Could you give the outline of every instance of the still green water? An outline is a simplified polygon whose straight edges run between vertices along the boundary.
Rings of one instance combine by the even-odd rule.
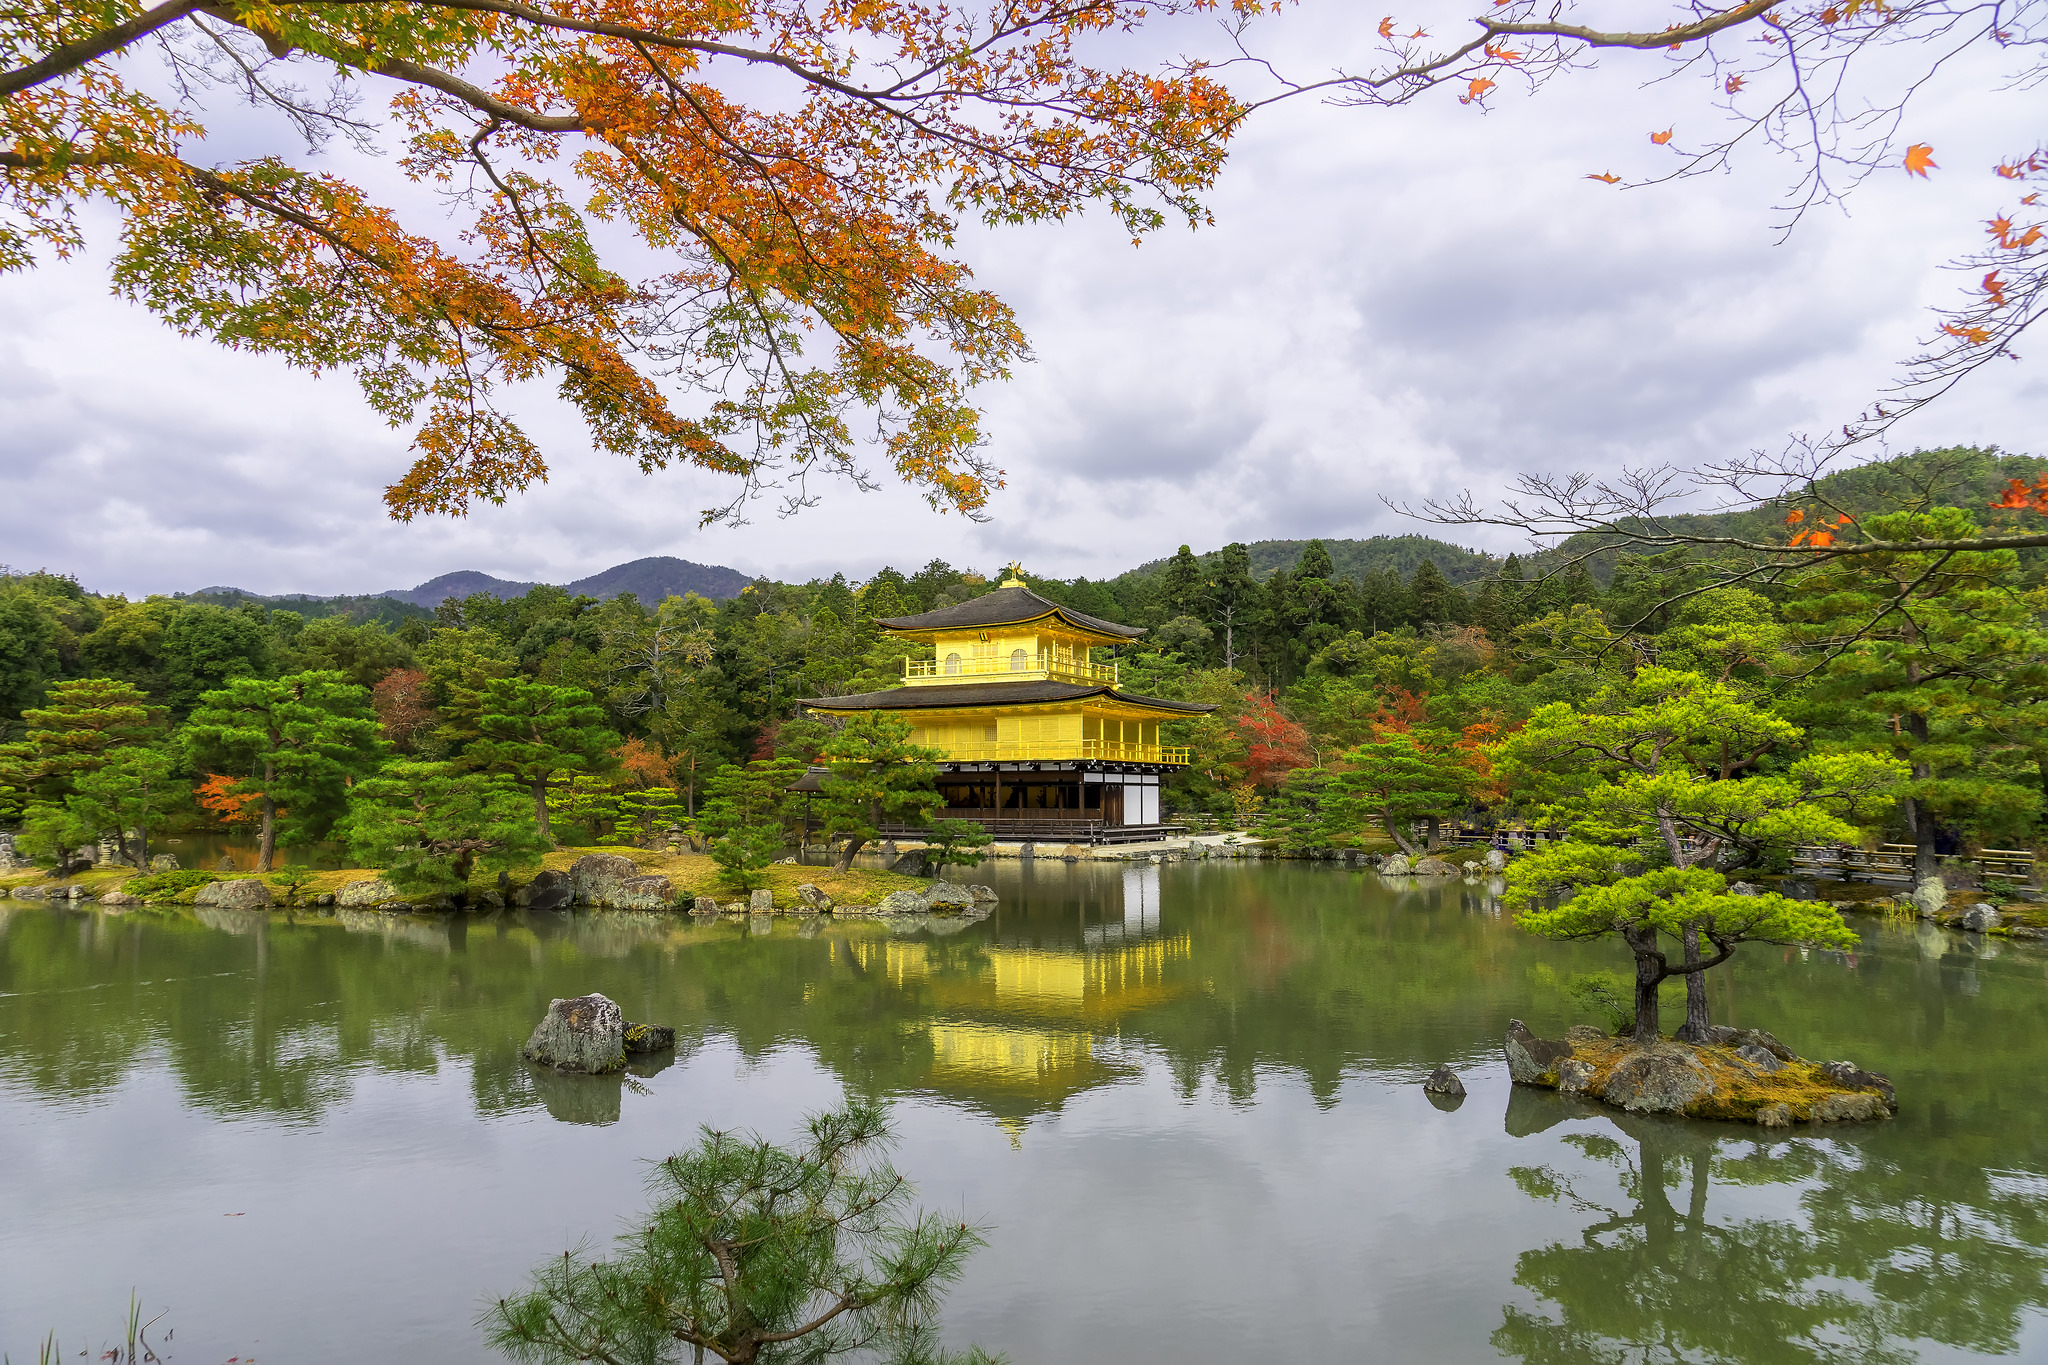
[[[983,923],[725,922],[605,914],[454,921],[110,914],[0,901],[0,1350],[30,1360],[46,1330],[98,1355],[135,1289],[178,1361],[484,1361],[473,1317],[539,1259],[611,1233],[641,1206],[644,1164],[688,1142],[701,1123],[781,1134],[847,1087],[897,1098],[903,1166],[928,1204],[988,1220],[992,1239],[947,1304],[948,1337],[1006,1353],[1014,1361],[1897,1361],[1991,1355],[2048,1360],[2048,953],[1865,919],[1855,955],[1747,948],[1714,984],[1718,1019],[1769,1028],[1811,1056],[1847,1057],[1895,1078],[1903,1112],[1890,1124],[1765,1139],[1755,1130],[1615,1116],[1508,1084],[1496,1042],[1511,1015],[1551,1034],[1578,1019],[1557,985],[1570,972],[1621,966],[1616,948],[1545,945],[1516,931],[1479,883],[1398,893],[1371,876],[1319,865],[1018,866],[986,868],[1005,902]],[[674,1060],[610,1081],[537,1074],[516,1051],[550,998],[597,990],[684,1038]],[[1470,1097],[1439,1110],[1417,1083],[1442,1060],[1464,1072]]]

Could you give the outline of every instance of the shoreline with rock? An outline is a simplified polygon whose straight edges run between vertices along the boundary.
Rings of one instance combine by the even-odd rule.
[[[1867,1122],[1892,1117],[1898,1105],[1890,1079],[1846,1061],[1814,1062],[1800,1057],[1766,1031],[1715,1026],[1710,1043],[1694,1044],[1663,1036],[1650,1043],[1639,1043],[1632,1037],[1614,1037],[1591,1025],[1574,1026],[1559,1040],[1540,1039],[1518,1019],[1510,1021],[1502,1043],[1512,1082],[1597,1101],[1633,1114],[1670,1114],[1699,1119],[1751,1123],[1768,1128],[1785,1128],[1797,1123]]]

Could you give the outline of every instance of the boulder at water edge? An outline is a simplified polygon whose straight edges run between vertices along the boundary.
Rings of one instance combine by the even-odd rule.
[[[100,897],[100,903],[103,907],[112,908],[126,907],[141,904],[140,898],[119,890],[112,890]]]
[[[1911,900],[1921,918],[1935,918],[1947,905],[1947,892],[1944,880],[1938,876],[1926,878],[1918,884],[1912,893]]]
[[[748,907],[752,915],[772,915],[775,909],[772,891],[766,888],[757,888],[750,892]]]
[[[1526,1084],[1539,1083],[1553,1074],[1558,1063],[1572,1055],[1570,1043],[1539,1039],[1519,1019],[1510,1019],[1504,1041],[1504,1052],[1513,1082]]]
[[[621,1070],[625,1064],[624,1021],[618,1005],[599,993],[581,997],[552,1000],[545,1016],[520,1052],[527,1060],[565,1072],[585,1074],[603,1074]]]
[[[1981,932],[1999,927],[2001,920],[2000,910],[1993,906],[1980,904],[1971,906],[1961,917],[1961,927],[1967,931]]]
[[[1459,875],[1458,869],[1449,861],[1432,855],[1423,858],[1414,864],[1415,875],[1438,877],[1454,877]]]
[[[570,875],[575,903],[587,906],[610,906],[620,882],[639,877],[639,868],[632,860],[616,854],[590,854],[579,858],[571,867]]]
[[[904,915],[925,913],[927,908],[924,898],[920,893],[907,891],[898,891],[887,894],[875,908],[877,913],[887,915]]]
[[[383,878],[347,882],[336,894],[335,905],[346,908],[369,908],[402,900],[396,887]]]
[[[1506,852],[1498,848],[1490,848],[1486,854],[1485,863],[1487,870],[1492,873],[1499,873],[1505,870],[1507,863],[1507,857]]]
[[[150,859],[148,866],[151,873],[159,873],[180,870],[180,864],[177,856],[167,853],[159,853]]]
[[[812,913],[821,913],[833,909],[833,902],[830,896],[814,884],[805,883],[798,886],[796,892],[802,911]]]
[[[700,915],[717,916],[720,912],[720,908],[714,898],[700,894],[693,899],[691,910],[693,914]]]
[[[1382,875],[1393,876],[1411,875],[1412,869],[1410,862],[1406,855],[1397,853],[1383,857],[1378,869]]]
[[[270,888],[261,880],[252,877],[212,882],[202,887],[195,898],[195,905],[218,908],[247,910],[268,908],[271,902]]]
[[[1459,1076],[1447,1065],[1438,1065],[1423,1082],[1423,1088],[1429,1093],[1462,1098],[1467,1092]]]
[[[674,894],[669,878],[659,875],[640,875],[620,879],[613,883],[606,904],[610,909],[648,911],[666,911],[673,908]]]
[[[543,869],[535,874],[531,882],[515,894],[515,903],[528,909],[540,911],[556,911],[570,908],[574,894],[574,886],[570,874],[554,869]]]
[[[1715,1081],[1691,1048],[1681,1045],[1638,1049],[1622,1059],[1612,1070],[1598,1093],[1603,1100],[1632,1113],[1682,1113],[1696,1101],[1716,1093]]]
[[[939,881],[931,884],[925,891],[923,897],[925,909],[938,912],[958,912],[972,910],[976,906],[977,898],[969,888],[955,884]]]

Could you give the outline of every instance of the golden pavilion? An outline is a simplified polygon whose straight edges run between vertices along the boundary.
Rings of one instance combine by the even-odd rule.
[[[933,646],[932,660],[904,658],[903,685],[883,691],[806,700],[813,712],[841,716],[879,710],[896,712],[913,726],[912,741],[945,751],[938,786],[947,803],[942,818],[976,820],[999,838],[1057,838],[1069,842],[1110,842],[1152,838],[1178,829],[1161,823],[1161,776],[1190,762],[1188,748],[1161,744],[1161,723],[1208,712],[1213,706],[1141,696],[1121,689],[1116,662],[1094,662],[1092,650],[1127,645],[1146,632],[1076,612],[1031,592],[1014,565],[998,589],[981,597],[920,615],[878,621],[891,637]]]

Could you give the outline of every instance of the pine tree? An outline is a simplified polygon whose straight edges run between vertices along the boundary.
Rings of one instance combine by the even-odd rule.
[[[1687,1022],[1679,1037],[1704,1042],[1710,1025],[1703,973],[1729,958],[1744,941],[1849,947],[1856,939],[1830,905],[1731,892],[1725,872],[1759,863],[1768,851],[1800,843],[1847,843],[1888,807],[1906,765],[1867,754],[1812,755],[1769,775],[1723,780],[1729,746],[1751,756],[1794,749],[1804,736],[1790,721],[1745,699],[1735,687],[1679,670],[1652,667],[1608,686],[1581,708],[1558,702],[1541,708],[1502,747],[1505,772],[1524,793],[1547,798],[1547,813],[1570,823],[1571,837],[1511,864],[1509,901],[1524,929],[1557,940],[1621,936],[1636,958],[1636,1038],[1646,1043],[1658,1037],[1658,987],[1674,974],[1687,981]],[[1681,962],[1659,946],[1659,935],[1679,940]]]
[[[375,771],[390,746],[382,739],[367,689],[349,682],[340,671],[314,671],[275,679],[239,678],[220,689],[202,694],[183,733],[195,766],[207,770],[229,770],[241,775],[236,790],[256,796],[260,804],[259,871],[270,872],[280,833],[292,843],[313,843],[325,837],[342,810],[349,782]]]
[[[494,679],[485,685],[473,720],[477,734],[455,761],[464,769],[514,777],[531,795],[535,825],[552,842],[549,812],[549,789],[578,775],[606,771],[621,738],[605,725],[604,711],[585,689],[550,685],[522,677]]]
[[[1199,616],[1207,580],[1201,565],[1187,545],[1183,543],[1169,560],[1161,574],[1155,600],[1156,617],[1162,621],[1185,615]]]
[[[1425,558],[1417,567],[1408,586],[1411,623],[1417,626],[1463,624],[1470,614],[1468,605],[1461,591],[1447,580],[1433,559]]]
[[[1935,875],[1945,824],[2002,832],[2028,832],[2040,808],[2041,793],[2031,779],[2048,719],[2048,634],[2040,626],[2039,605],[2026,594],[2014,551],[1991,552],[1869,555],[1822,566],[1804,577],[1785,615],[1802,625],[1808,643],[1836,651],[1809,689],[1833,738],[1881,752],[1910,765],[1912,779],[1900,803],[1908,837],[1916,845],[1915,882]],[[1878,539],[1961,538],[1978,534],[1974,519],[1958,508],[1873,518],[1864,529]]]
[[[1241,641],[1249,639],[1249,628],[1257,618],[1263,591],[1252,575],[1248,547],[1240,542],[1232,542],[1215,555],[1206,587],[1206,618],[1222,639],[1221,663],[1226,670],[1235,670],[1243,651]]]
[[[43,803],[30,808],[21,843],[23,850],[55,860],[67,850],[110,836],[116,840],[122,856],[140,871],[148,869],[150,830],[190,799],[177,756],[164,746],[125,745],[106,751],[104,763],[74,776],[72,791],[59,803]]]
[[[348,795],[348,814],[336,830],[358,862],[377,868],[403,894],[462,894],[476,870],[504,873],[538,866],[549,845],[534,822],[526,794],[512,778],[460,771],[448,763],[395,762],[355,785]]]
[[[793,758],[755,759],[743,767],[725,764],[707,782],[705,805],[696,822],[699,831],[710,838],[710,855],[719,868],[719,881],[729,889],[745,893],[765,884],[760,872],[771,864],[788,841],[786,831],[793,800],[787,791],[804,772],[804,765]]]
[[[1411,858],[1437,852],[1442,848],[1441,822],[1461,816],[1468,808],[1482,777],[1467,755],[1454,748],[1450,733],[1423,730],[1414,732],[1388,732],[1345,753],[1342,770],[1335,779],[1327,817],[1332,827],[1353,834],[1375,824]],[[1410,831],[1417,820],[1425,823],[1427,832],[1421,844],[1414,843]]]
[[[103,766],[118,748],[153,743],[166,734],[167,708],[153,705],[142,691],[130,683],[108,678],[86,678],[60,683],[51,688],[45,704],[21,713],[26,732],[24,742],[0,748],[0,776],[41,800],[60,801],[80,777]]]
[[[1367,574],[1361,582],[1359,596],[1361,623],[1367,635],[1393,631],[1413,623],[1413,607],[1408,589],[1396,570],[1390,567]]]
[[[936,763],[943,759],[944,751],[910,744],[911,725],[885,712],[869,711],[853,716],[820,754],[830,769],[822,783],[818,805],[825,837],[845,839],[836,867],[847,870],[863,844],[879,836],[879,825],[890,822],[923,825],[945,802],[935,789]]]
[[[890,1137],[885,1106],[851,1098],[841,1110],[811,1117],[794,1148],[778,1147],[756,1136],[704,1128],[696,1148],[672,1156],[655,1168],[653,1209],[606,1260],[583,1251],[548,1259],[535,1270],[530,1291],[498,1300],[483,1319],[490,1345],[523,1365],[560,1365],[597,1360],[663,1365],[685,1361],[821,1363],[854,1353],[883,1365],[995,1365],[977,1348],[958,1356],[937,1346],[936,1304],[982,1239],[980,1230],[957,1217],[909,1211],[914,1189],[884,1160]]]

